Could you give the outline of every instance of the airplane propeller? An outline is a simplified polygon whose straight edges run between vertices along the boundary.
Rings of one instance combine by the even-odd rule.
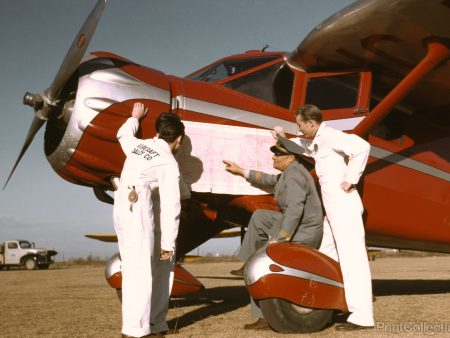
[[[106,4],[106,0],[98,0],[98,1],[76,36],[65,57],[51,85],[41,94],[34,94],[26,92],[23,98],[23,103],[32,107],[35,112],[35,116],[32,122],[19,155],[9,175],[3,188],[4,191],[17,166],[33,140],[35,135],[46,121],[50,118],[57,117],[61,108],[60,101],[60,95],[63,88],[66,83],[72,75],[77,69],[95,32],[96,28]]]

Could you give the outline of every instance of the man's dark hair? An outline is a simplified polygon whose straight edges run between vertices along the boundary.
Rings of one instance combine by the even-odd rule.
[[[166,142],[171,143],[176,140],[177,137],[182,136],[184,137],[185,133],[185,128],[178,115],[171,113],[166,112],[161,114],[155,121],[155,128],[157,133],[159,133],[159,138],[165,140]]]
[[[314,105],[310,104],[306,104],[302,106],[295,112],[295,116],[300,116],[301,120],[305,121],[312,120],[320,124],[323,120],[323,116],[319,108]]]

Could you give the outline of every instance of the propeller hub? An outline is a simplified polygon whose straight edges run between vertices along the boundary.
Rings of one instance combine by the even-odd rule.
[[[23,98],[23,104],[28,105],[34,108],[34,110],[39,110],[43,108],[44,102],[41,95],[37,94],[33,94],[29,92],[26,92]]]

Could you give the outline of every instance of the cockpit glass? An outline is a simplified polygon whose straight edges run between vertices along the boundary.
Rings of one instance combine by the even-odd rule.
[[[322,110],[346,108],[350,108],[355,106],[357,102],[360,77],[359,73],[350,73],[352,74],[337,75],[312,78],[308,80],[305,103],[315,105]]]
[[[214,82],[222,80],[263,64],[274,60],[280,57],[274,54],[274,56],[262,57],[261,58],[243,59],[228,60],[216,63],[206,69],[203,69],[188,76],[187,78],[207,82]]]

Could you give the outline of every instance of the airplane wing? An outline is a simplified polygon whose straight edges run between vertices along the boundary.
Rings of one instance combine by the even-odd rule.
[[[86,234],[85,237],[97,240],[104,242],[117,242],[117,235],[115,234]],[[236,237],[241,236],[241,230],[223,230],[218,234],[213,237],[214,238],[225,238]]]
[[[224,230],[220,232],[220,233],[213,237],[214,238],[228,238],[241,236],[242,232],[241,230]]]
[[[358,1],[336,13],[320,24],[305,38],[295,50],[286,56],[286,61],[291,67],[309,72],[360,70],[371,70],[376,75],[373,80],[372,91],[379,92],[382,97],[393,88],[423,58],[427,51],[426,43],[431,40],[438,39],[450,47],[450,1],[434,0],[363,0]],[[447,93],[450,89],[450,65],[446,63],[420,82],[402,104],[416,107],[443,107],[450,104],[450,97]]]
[[[89,238],[94,239],[105,242],[117,242],[117,235],[115,234],[86,234],[85,237]]]

